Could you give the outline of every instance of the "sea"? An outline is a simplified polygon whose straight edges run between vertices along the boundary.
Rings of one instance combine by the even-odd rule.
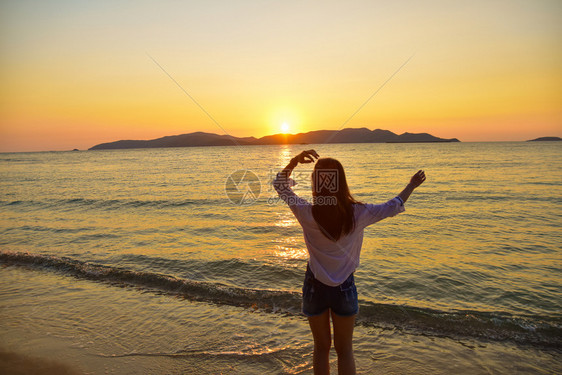
[[[270,185],[274,176],[300,151],[313,148],[323,157],[333,157],[342,162],[353,197],[364,203],[383,203],[399,194],[416,170],[424,169],[428,180],[407,200],[405,212],[370,226],[365,231],[360,265],[355,273],[360,309],[354,333],[355,361],[359,374],[562,374],[562,142],[524,142],[460,143],[272,145],[20,153],[0,153],[0,350],[6,358],[50,361],[81,374],[311,374],[313,342],[306,318],[301,313],[301,290],[308,257],[300,225]],[[311,200],[310,176],[312,165],[299,165],[293,173],[296,193]],[[332,348],[331,359],[332,372],[337,373],[337,356]]]

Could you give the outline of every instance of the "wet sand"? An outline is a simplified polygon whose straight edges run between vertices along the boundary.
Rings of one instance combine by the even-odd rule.
[[[46,358],[30,356],[8,351],[4,349],[0,349],[0,373],[7,375],[32,375],[36,374],[47,375],[77,375],[84,373],[66,364]]]

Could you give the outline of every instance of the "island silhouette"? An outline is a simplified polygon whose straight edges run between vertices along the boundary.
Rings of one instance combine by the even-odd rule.
[[[562,141],[562,138],[553,136],[549,136],[545,137],[542,137],[530,140],[527,141],[529,142],[537,142],[554,141]]]
[[[187,134],[168,136],[150,140],[121,140],[107,143],[103,143],[93,146],[89,150],[147,148],[184,147],[244,145],[304,144],[345,143],[405,143],[428,142],[460,142],[457,138],[447,139],[436,137],[427,133],[405,133],[398,135],[390,131],[380,129],[370,130],[366,128],[347,128],[340,130],[320,130],[294,134],[275,134],[259,138],[251,137],[236,137],[203,132],[195,132]]]

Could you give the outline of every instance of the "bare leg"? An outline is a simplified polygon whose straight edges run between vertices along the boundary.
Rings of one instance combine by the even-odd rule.
[[[341,317],[332,312],[332,320],[334,328],[334,344],[338,357],[338,373],[341,375],[352,375],[356,374],[355,359],[354,361],[353,346],[352,341],[356,315],[348,317]]]
[[[329,309],[320,315],[308,318],[314,341],[314,353],[313,357],[314,375],[324,375],[330,373],[329,357],[331,344],[330,312],[330,311]]]

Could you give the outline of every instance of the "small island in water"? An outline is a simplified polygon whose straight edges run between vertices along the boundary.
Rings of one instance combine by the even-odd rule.
[[[321,130],[295,134],[278,134],[266,136],[260,138],[250,137],[235,137],[228,135],[220,135],[212,133],[198,132],[180,135],[168,136],[151,140],[123,140],[95,145],[89,150],[118,149],[145,148],[180,147],[215,146],[244,145],[303,144],[346,143],[407,143],[430,142],[460,142],[457,138],[447,139],[436,137],[427,133],[405,133],[398,135],[390,131],[380,129],[370,130],[366,128],[348,128],[340,130]]]
[[[562,141],[562,138],[558,137],[539,137],[541,138],[531,139],[533,140],[528,140],[528,142],[545,141]]]

